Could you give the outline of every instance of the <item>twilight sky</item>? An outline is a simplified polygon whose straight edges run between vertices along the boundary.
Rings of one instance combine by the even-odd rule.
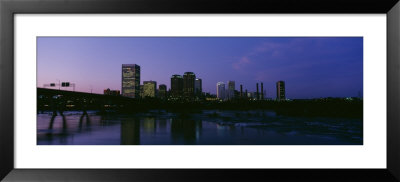
[[[137,64],[141,66],[141,82],[150,80],[157,81],[157,85],[166,84],[168,90],[170,86],[170,77],[174,74],[183,75],[184,72],[190,71],[203,80],[203,91],[216,94],[216,82],[221,81],[225,83],[229,80],[236,81],[236,90],[240,89],[239,85],[243,84],[244,89],[255,91],[257,82],[263,82],[268,98],[276,98],[275,83],[280,80],[286,81],[286,97],[293,99],[327,97],[349,97],[358,96],[358,92],[363,93],[363,37],[325,37],[321,38],[313,37],[37,37],[37,86],[41,88],[45,84],[67,81],[76,84],[76,91],[102,93],[105,88],[121,90],[121,64]]]

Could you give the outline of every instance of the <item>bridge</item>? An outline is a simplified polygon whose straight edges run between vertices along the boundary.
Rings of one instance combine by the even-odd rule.
[[[125,105],[129,105],[135,102],[136,99],[120,96],[97,94],[71,91],[61,90],[42,88],[37,88],[37,108],[38,112],[49,111],[53,111],[53,116],[57,116],[57,112],[61,115],[63,115],[63,112],[67,110],[75,110],[82,111],[84,116],[88,110],[98,110],[101,112],[103,111],[117,109]]]

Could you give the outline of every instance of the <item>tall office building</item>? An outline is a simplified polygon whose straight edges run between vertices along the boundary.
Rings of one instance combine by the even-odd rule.
[[[167,95],[167,86],[165,84],[161,84],[160,83],[159,88],[158,94],[159,98],[164,99],[166,99]]]
[[[183,77],[180,75],[174,74],[176,75],[172,75],[171,80],[171,95],[176,98],[177,97],[181,97],[183,94]]]
[[[234,90],[234,97],[232,98],[236,98],[234,99],[239,98],[240,98],[240,92],[238,90]]]
[[[195,74],[192,72],[185,72],[183,76],[183,88],[184,96],[187,98],[194,98],[195,84]]]
[[[257,82],[256,85],[256,93],[255,94],[256,100],[259,100],[259,86]]]
[[[218,99],[224,100],[225,98],[225,84],[222,82],[218,82],[217,85],[217,98],[220,98]]]
[[[277,97],[276,99],[279,101],[284,100],[286,100],[285,89],[285,82],[283,81],[279,81],[276,83]]]
[[[264,93],[263,82],[261,82],[261,100],[264,100]]]
[[[144,81],[143,84],[143,96],[146,97],[156,97],[156,93],[157,83],[154,81]]]
[[[202,79],[198,78],[196,78],[195,81],[195,95],[200,96],[202,93]]]
[[[122,86],[121,93],[122,91],[122,96],[133,98],[137,98],[139,97],[140,83],[140,66],[136,64],[122,64],[122,81],[121,88]]]
[[[233,99],[234,97],[235,85],[235,81],[229,81],[227,82],[228,86],[227,95],[227,99]]]

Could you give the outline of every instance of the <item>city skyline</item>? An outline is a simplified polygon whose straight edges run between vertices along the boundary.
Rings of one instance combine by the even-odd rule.
[[[103,93],[104,89],[121,90],[121,64],[135,64],[140,66],[140,86],[145,81],[153,80],[160,84],[167,85],[167,89],[171,88],[170,77],[175,74],[182,75],[186,72],[193,72],[197,77],[202,79],[202,91],[216,94],[215,84],[219,82],[233,81],[238,85],[243,85],[243,91],[256,92],[256,83],[263,82],[266,93],[265,98],[275,98],[275,83],[280,80],[284,80],[287,84],[286,89],[287,98],[347,97],[358,96],[359,92],[363,92],[362,78],[363,70],[363,41],[362,37],[330,38],[263,38],[251,37],[243,38],[239,37],[185,38],[150,38],[140,37],[123,38],[119,37],[107,38],[74,38],[38,37],[38,71],[37,86],[41,87],[45,84],[54,83],[58,80],[71,82],[76,84],[76,91],[99,93]],[[114,67],[119,68],[117,73]]]

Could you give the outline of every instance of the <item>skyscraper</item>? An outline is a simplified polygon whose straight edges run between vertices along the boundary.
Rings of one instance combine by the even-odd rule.
[[[156,92],[157,84],[155,81],[144,81],[143,84],[143,96],[146,97],[154,97],[156,96]]]
[[[164,84],[160,84],[159,86],[159,90],[158,94],[159,98],[164,99],[167,97],[167,86]]]
[[[183,93],[183,77],[180,75],[174,74],[176,75],[172,75],[171,80],[171,95],[176,98],[179,97],[181,97]]]
[[[183,90],[185,98],[194,98],[195,84],[195,74],[192,72],[185,72],[183,76]]]
[[[134,98],[138,98],[139,97],[140,83],[140,66],[136,64],[122,64],[122,81],[121,88],[122,86],[121,92],[122,90],[122,96]]]
[[[198,97],[199,96],[202,94],[202,79],[198,78],[196,78],[195,81],[195,93]]]
[[[284,100],[286,100],[285,89],[285,82],[283,81],[278,81],[276,84],[277,94],[277,98],[275,98],[279,101]]]
[[[222,82],[218,82],[217,85],[217,98],[220,98],[218,99],[224,100],[225,98],[225,84]]]
[[[263,82],[261,82],[261,100],[264,100],[264,93]]]
[[[256,100],[259,100],[259,86],[257,82],[256,85],[256,95],[255,93]]]
[[[227,98],[229,99],[233,99],[234,97],[235,85],[235,81],[228,81],[228,92],[227,90],[228,95]]]

